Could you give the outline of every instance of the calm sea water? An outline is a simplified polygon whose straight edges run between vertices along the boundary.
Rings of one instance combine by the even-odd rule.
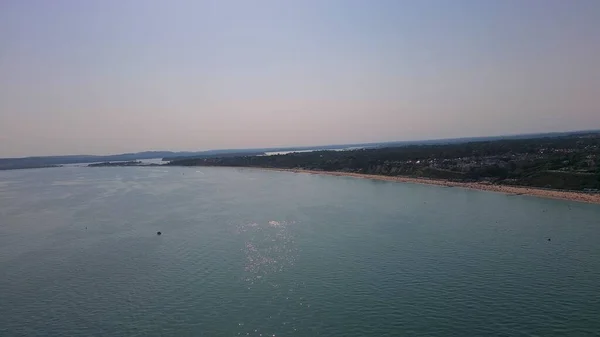
[[[600,206],[468,190],[315,175],[228,168],[70,168],[0,171],[0,336],[600,336]]]

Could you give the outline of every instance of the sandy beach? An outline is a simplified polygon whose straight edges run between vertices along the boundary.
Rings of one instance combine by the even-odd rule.
[[[371,179],[396,182],[413,183],[473,189],[517,195],[527,195],[546,198],[559,199],[581,202],[600,204],[600,193],[590,193],[567,191],[563,191],[513,186],[492,184],[481,182],[474,182],[470,183],[431,179],[396,176],[388,176],[365,174],[345,172],[325,171],[318,171],[298,169],[283,169],[271,168],[271,170],[300,173],[350,177],[366,179]]]

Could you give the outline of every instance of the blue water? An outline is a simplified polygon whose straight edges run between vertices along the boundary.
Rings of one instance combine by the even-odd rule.
[[[596,205],[442,187],[248,169],[155,167],[101,168],[70,167],[46,169],[0,171],[0,336],[577,336],[600,336],[600,206]]]

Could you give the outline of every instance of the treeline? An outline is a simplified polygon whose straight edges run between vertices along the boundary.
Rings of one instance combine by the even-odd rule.
[[[265,152],[261,151],[248,151],[244,152],[221,153],[211,154],[200,154],[189,156],[166,157],[161,160],[166,161],[175,161],[194,160],[198,159],[219,158],[233,157],[252,156],[258,156],[265,155]]]
[[[591,133],[572,136],[529,139],[514,139],[439,145],[417,145],[346,151],[320,151],[267,156],[245,156],[185,159],[172,161],[168,165],[193,166],[219,166],[303,169],[331,171],[341,171],[372,174],[413,176],[465,181],[479,181],[484,180],[496,183],[513,184],[563,189],[600,189],[600,133]]]
[[[142,161],[129,161],[125,162],[109,162],[93,163],[86,166],[90,167],[102,167],[121,166],[138,166],[142,165]]]

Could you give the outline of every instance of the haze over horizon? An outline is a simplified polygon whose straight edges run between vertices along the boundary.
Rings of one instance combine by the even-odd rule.
[[[600,2],[595,0],[565,1],[373,1],[216,1],[23,1],[9,0],[0,2],[0,158],[39,155],[128,153],[149,150],[199,150],[233,148],[256,148],[450,138],[592,129],[600,129]]]

